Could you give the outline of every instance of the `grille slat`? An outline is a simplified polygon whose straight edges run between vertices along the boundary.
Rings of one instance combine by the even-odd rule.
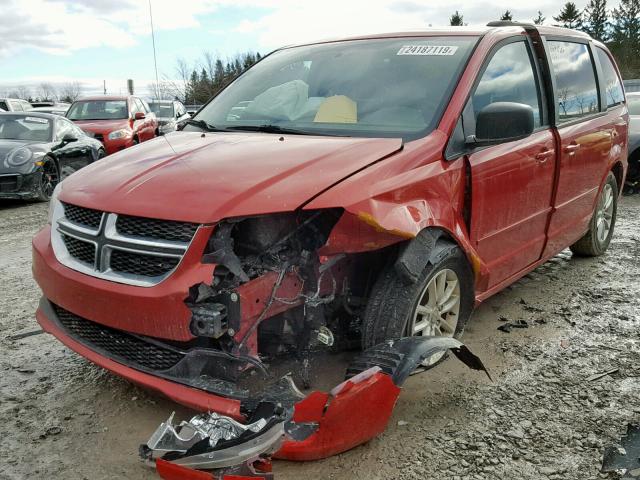
[[[187,222],[169,221],[123,215],[120,215],[116,223],[116,230],[122,235],[127,235],[136,237],[140,237],[188,243],[193,237],[199,225]]]
[[[135,275],[154,277],[161,276],[168,273],[176,267],[181,259],[174,257],[163,257],[123,251],[115,250],[111,252],[110,266],[113,271]]]
[[[95,245],[91,243],[83,241],[67,235],[62,234],[63,241],[70,255],[76,259],[91,266],[95,265]]]
[[[155,343],[149,343],[140,338],[122,331],[93,322],[72,313],[58,306],[53,306],[60,322],[72,336],[88,346],[99,349],[116,359],[124,360],[129,365],[142,367],[149,370],[160,371],[167,370],[174,366],[183,358],[184,354],[175,350],[163,347]]]
[[[95,229],[99,228],[102,218],[103,212],[96,210],[77,206],[65,203],[63,203],[65,215],[66,219],[77,224]]]

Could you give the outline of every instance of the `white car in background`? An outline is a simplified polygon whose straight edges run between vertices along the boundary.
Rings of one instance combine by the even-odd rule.
[[[12,98],[0,98],[0,110],[11,112],[16,112],[29,111],[33,109],[31,104],[25,100]]]

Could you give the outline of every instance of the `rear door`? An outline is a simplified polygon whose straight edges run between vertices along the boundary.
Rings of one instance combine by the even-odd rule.
[[[608,164],[612,143],[612,131],[609,118],[601,113],[601,101],[592,49],[587,40],[547,38],[545,42],[552,70],[551,74],[554,91],[557,129],[560,141],[560,161],[557,191],[554,206],[555,210],[550,223],[548,235],[549,239],[545,254],[552,255],[578,240],[586,231],[592,215],[600,184]]]
[[[546,228],[550,213],[556,165],[554,136],[549,128],[544,104],[539,72],[534,59],[529,41],[523,37],[517,37],[497,46],[488,60],[465,111],[465,136],[475,132],[475,119],[482,108],[494,102],[515,102],[530,105],[534,111],[535,129],[533,134],[524,140],[510,142],[474,151],[468,158],[471,170],[471,237],[481,258],[489,268],[489,288],[506,280],[540,259],[546,239]]]

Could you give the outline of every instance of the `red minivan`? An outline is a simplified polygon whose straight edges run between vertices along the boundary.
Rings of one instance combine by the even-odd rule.
[[[103,143],[107,154],[111,154],[155,137],[158,130],[158,123],[154,113],[149,110],[144,101],[134,96],[98,96],[79,99],[72,104],[66,113],[66,117],[71,120],[88,133]]]
[[[628,112],[618,70],[607,48],[582,32],[499,21],[484,28],[385,34],[335,40],[283,48],[265,57],[212,99],[183,129],[81,170],[60,184],[51,203],[49,224],[33,238],[33,272],[44,294],[36,316],[42,327],[72,349],[101,366],[194,408],[219,412],[237,419],[250,418],[262,398],[294,407],[294,420],[317,425],[302,449],[287,442],[278,455],[288,458],[315,458],[345,450],[380,431],[394,402],[385,374],[395,374],[406,359],[431,367],[443,360],[444,347],[415,352],[421,343],[396,342],[400,337],[414,337],[434,346],[452,346],[445,339],[461,335],[474,307],[566,248],[579,256],[602,256],[613,235],[619,194],[626,173]],[[369,372],[329,394],[317,392],[306,396],[290,384],[319,388],[323,372],[341,375],[346,366],[348,376]],[[349,364],[339,363],[360,349],[365,352]],[[277,388],[290,371],[286,388]]]

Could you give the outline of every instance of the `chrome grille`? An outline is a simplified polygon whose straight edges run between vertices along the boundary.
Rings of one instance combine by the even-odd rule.
[[[62,264],[77,271],[96,277],[137,286],[153,286],[163,280],[175,270],[185,253],[199,225],[186,222],[167,221],[114,214],[58,202],[54,207],[52,222],[52,245],[57,258]]]

